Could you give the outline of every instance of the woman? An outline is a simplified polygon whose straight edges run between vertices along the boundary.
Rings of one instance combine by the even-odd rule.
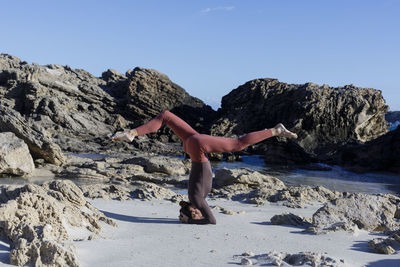
[[[189,179],[188,194],[190,205],[182,205],[180,220],[185,223],[196,224],[216,224],[216,221],[205,199],[211,191],[212,183],[212,172],[210,163],[207,157],[207,153],[216,153],[240,151],[248,146],[274,136],[281,136],[289,138],[297,138],[296,134],[289,131],[280,123],[273,128],[254,132],[244,135],[238,138],[232,138],[218,137],[202,134],[200,134],[180,118],[168,111],[164,111],[156,117],[145,124],[132,130],[124,132],[118,132],[112,137],[112,141],[131,141],[137,136],[155,132],[165,124],[183,141],[183,149],[190,156],[192,163]],[[182,212],[182,209],[187,209],[189,213]]]

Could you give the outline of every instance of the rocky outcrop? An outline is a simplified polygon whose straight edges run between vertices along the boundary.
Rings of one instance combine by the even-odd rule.
[[[275,79],[258,79],[247,82],[223,97],[220,112],[221,116],[212,127],[212,133],[222,135],[240,135],[245,133],[275,126],[278,122],[282,122],[292,131],[297,133],[299,137],[296,141],[305,152],[318,156],[327,155],[335,145],[347,142],[352,139],[364,142],[375,139],[388,131],[388,126],[385,120],[384,115],[388,109],[382,96],[381,91],[367,88],[358,88],[352,85],[335,88],[325,85],[321,86],[311,83],[300,85],[282,83]],[[294,158],[289,155],[288,160],[294,161],[302,154],[295,154]],[[269,147],[264,153],[268,156],[271,150]]]
[[[173,82],[165,75],[155,70],[136,67],[133,71],[127,71],[129,87],[129,98],[127,108],[132,115],[142,120],[143,122],[149,120],[163,111],[169,110],[181,117],[193,127],[201,132],[208,131],[210,124],[216,117],[216,113],[211,107],[206,105],[200,100],[191,96],[181,87]]]
[[[245,168],[239,169],[223,169],[216,171],[214,180],[217,186],[212,191],[212,196],[216,198],[225,198],[255,204],[263,204],[267,202],[276,202],[280,201],[284,205],[295,208],[300,208],[307,204],[311,204],[314,202],[324,202],[338,198],[342,196],[341,192],[332,191],[321,186],[314,187],[306,186],[287,186],[277,178],[265,175]]]
[[[359,229],[363,229],[368,231],[381,232],[388,232],[400,229],[400,225],[397,221],[400,217],[400,198],[392,195],[378,195],[356,194],[349,194],[341,198],[338,198],[327,203],[314,214],[312,219],[313,227],[307,231],[319,234],[317,233],[324,233],[339,230],[353,231]]]
[[[118,100],[124,108],[124,117],[134,121],[135,127],[148,121],[163,111],[169,110],[180,117],[198,131],[203,133],[207,133],[213,120],[215,119],[217,114],[210,106],[206,105],[200,100],[191,96],[181,87],[173,82],[165,75],[155,70],[136,67],[135,69],[127,71],[125,75],[122,75],[113,70],[109,70],[103,73],[102,78],[107,82],[106,91]],[[162,128],[158,133],[153,135],[164,142],[171,141],[176,142],[180,140],[173,134],[169,128]]]
[[[80,189],[70,181],[53,181],[40,186],[31,184],[21,187],[2,187],[0,197],[0,234],[11,242],[10,263],[19,266],[27,265],[44,266],[79,266],[73,247],[63,242],[69,240],[75,240],[90,239],[97,236],[101,230],[100,220],[115,226],[114,222],[108,218],[86,201]],[[76,227],[82,229],[77,237]]]
[[[99,198],[107,200],[113,199],[120,200],[138,199],[147,201],[156,199],[159,200],[169,200],[175,202],[185,199],[185,197],[181,195],[176,194],[171,190],[155,184],[150,182],[139,181],[135,181],[128,184],[123,185],[109,184],[97,184],[81,185],[80,187],[84,193],[85,197],[92,198]]]
[[[244,168],[238,169],[231,169],[223,168],[215,171],[215,176],[213,181],[216,187],[219,188],[227,185],[238,184],[244,184],[250,187],[258,187],[262,186],[277,190],[282,189],[286,187],[282,181],[274,177],[262,174],[256,171],[253,171],[249,169]]]
[[[353,171],[358,172],[388,171],[391,172],[400,173],[400,128],[395,129],[380,137],[364,144],[355,143],[346,145],[347,146],[341,147],[332,157],[334,158],[329,162],[343,166]]]
[[[0,100],[0,132],[12,132],[19,138],[25,141],[28,146],[31,153],[34,158],[43,158],[48,162],[57,165],[62,165],[65,161],[63,154],[59,146],[52,141],[49,137],[47,132],[44,128],[39,126],[34,123],[28,123],[18,112],[7,106],[9,103]]]
[[[163,173],[169,175],[183,175],[188,174],[189,170],[180,159],[171,157],[163,156],[148,156],[142,157],[134,157],[121,163],[128,164],[133,164],[143,166],[145,171],[149,173],[155,173],[153,172]]]
[[[283,213],[285,214],[276,215],[272,216],[270,220],[273,225],[284,225],[303,226],[307,226],[307,227],[311,226],[311,221],[310,219],[299,216],[292,213]]]
[[[400,249],[400,230],[398,230],[390,235],[389,237],[385,238],[376,238],[368,242],[369,247],[375,252],[377,253],[384,254],[392,254],[396,253],[396,248]]]
[[[11,132],[4,133],[0,133],[0,175],[5,174],[20,176],[29,175],[35,168],[32,157],[30,155],[28,147],[24,141],[18,138]]]
[[[292,253],[294,254],[283,252],[276,252],[274,251],[263,254],[257,255],[251,252],[246,252],[239,256],[235,256],[241,260],[241,265],[271,266],[330,266],[335,267],[346,266],[344,259],[337,260],[328,256],[328,255],[320,253],[308,252]]]
[[[105,137],[114,132],[116,128],[126,127],[127,123],[118,113],[117,102],[103,88],[107,83],[103,80],[95,77],[83,70],[74,70],[67,66],[53,65],[40,66],[36,64],[28,64],[13,56],[2,54],[0,58],[0,96],[7,100],[8,108],[13,110],[14,114],[18,114],[18,120],[24,119],[23,128],[35,132],[39,129],[46,129],[47,137],[55,142],[65,151],[92,151],[99,146],[100,141],[94,138]],[[7,117],[12,116],[6,113]],[[4,106],[3,102],[0,106]]]
[[[164,153],[163,146],[152,142],[135,142],[131,144],[110,142],[109,136],[116,131],[137,126],[150,119],[162,111],[168,109],[180,116],[196,129],[206,133],[211,122],[217,113],[197,98],[192,97],[182,88],[174,83],[166,76],[154,70],[139,68],[128,71],[125,76],[113,70],[109,70],[103,73],[101,78],[95,77],[86,71],[53,64],[42,66],[25,62],[14,56],[3,54],[0,57],[0,96],[2,100],[0,107],[8,109],[2,112],[1,117],[12,117],[16,114],[19,122],[27,132],[46,129],[45,134],[49,140],[60,146],[62,150],[68,152],[99,153],[103,151],[113,152],[131,151],[135,148],[151,150],[157,152]],[[170,130],[163,129],[153,136],[164,142],[169,141],[178,141],[177,136],[173,137]],[[16,130],[13,122],[0,122],[0,131],[11,131],[21,138]],[[170,152],[174,149],[168,148],[165,150]]]

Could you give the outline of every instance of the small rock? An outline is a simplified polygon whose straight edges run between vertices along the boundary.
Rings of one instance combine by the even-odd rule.
[[[244,258],[241,260],[241,265],[253,265],[253,263],[250,259]]]
[[[254,253],[250,251],[251,252],[246,252],[242,253],[242,257],[243,256],[251,257],[255,255],[255,253]]]

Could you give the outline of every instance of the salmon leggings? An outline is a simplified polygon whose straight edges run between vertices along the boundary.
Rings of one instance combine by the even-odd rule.
[[[179,117],[168,111],[164,111],[156,117],[145,124],[135,129],[138,135],[144,135],[159,130],[163,125],[167,125],[183,142],[183,149],[190,157],[192,161],[192,167],[189,179],[188,197],[190,202],[202,212],[204,219],[195,220],[190,218],[188,223],[199,224],[215,224],[216,221],[205,199],[211,191],[212,185],[212,173],[211,166],[207,157],[207,153],[218,153],[240,151],[248,146],[259,142],[273,136],[272,131],[268,129],[249,133],[238,138],[232,138],[218,137],[202,134],[200,134]]]

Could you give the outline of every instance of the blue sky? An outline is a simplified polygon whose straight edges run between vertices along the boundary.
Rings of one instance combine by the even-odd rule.
[[[245,82],[257,78],[276,78],[285,83],[300,83],[311,82],[336,86],[352,84],[381,90],[391,110],[400,110],[400,0],[350,0],[322,1],[295,0],[181,1],[156,0],[128,1],[117,0],[111,1],[27,1],[0,1],[2,11],[0,17],[1,29],[0,52],[12,54],[31,63],[48,64],[53,63],[84,69],[97,76],[110,67],[122,73],[137,66],[155,69],[169,76],[171,80],[180,85],[190,93],[216,108],[219,104],[221,97]]]

